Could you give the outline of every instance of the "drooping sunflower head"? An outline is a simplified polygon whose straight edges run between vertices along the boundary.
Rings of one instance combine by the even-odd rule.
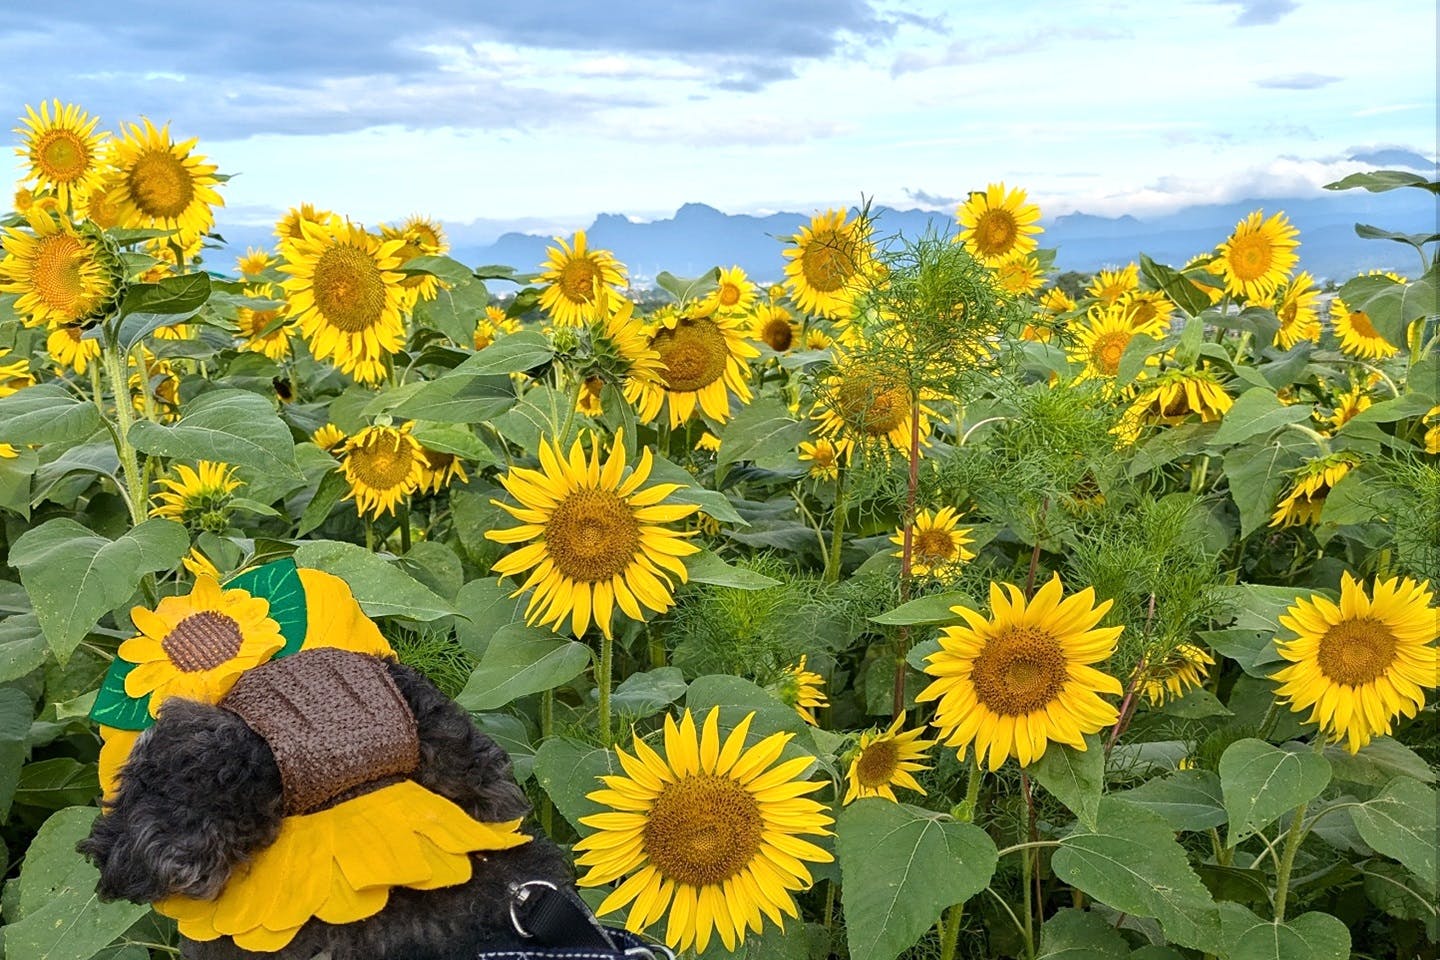
[[[547,249],[547,257],[538,279],[545,285],[540,295],[540,306],[558,326],[581,326],[588,317],[588,306],[595,297],[597,287],[621,287],[626,281],[625,267],[608,250],[588,248],[585,231],[577,231],[570,243],[560,237],[554,238],[556,245]]]
[[[845,318],[852,311],[854,299],[874,273],[875,263],[868,221],[861,217],[849,221],[845,210],[830,210],[822,214],[817,214],[793,236],[783,254],[790,261],[785,265],[786,283],[792,300],[801,311],[833,319]]]
[[[849,452],[851,442],[844,439],[835,440],[821,437],[812,442],[804,441],[800,442],[797,456],[800,462],[808,464],[808,473],[810,477],[822,480],[836,480],[843,461]]]
[[[269,252],[263,249],[254,247],[248,247],[245,254],[236,258],[236,269],[241,276],[248,280],[253,280],[259,277],[274,261]]]
[[[1137,332],[1118,304],[1108,307],[1097,305],[1090,309],[1085,322],[1077,327],[1074,344],[1067,350],[1071,361],[1082,365],[1081,379],[1113,380],[1118,373],[1121,360],[1126,349]]]
[[[911,570],[914,575],[943,577],[954,574],[962,564],[975,558],[975,554],[967,548],[973,541],[971,529],[958,527],[959,513],[955,508],[947,506],[936,511],[922,510],[916,516],[911,531]],[[890,541],[900,547],[892,556],[904,557],[905,532],[903,528],[890,537]]]
[[[1181,643],[1163,656],[1148,660],[1142,665],[1143,675],[1141,691],[1147,702],[1155,706],[1161,706],[1170,699],[1180,698],[1189,690],[1200,686],[1215,660],[1207,650],[1190,643]]]
[[[27,217],[30,232],[10,226],[4,230],[5,257],[0,262],[0,291],[19,295],[14,307],[28,326],[57,326],[77,323],[97,315],[111,303],[119,286],[114,260],[89,226],[79,230],[64,214],[52,214],[36,208]]]
[[[364,428],[344,442],[341,468],[350,488],[347,499],[353,498],[359,513],[377,518],[384,512],[393,513],[404,498],[418,489],[425,468],[422,448],[411,434],[411,423],[399,427],[375,425]]]
[[[811,414],[818,420],[818,432],[823,436],[834,438],[841,437],[856,443],[881,443],[901,452],[908,452],[911,444],[914,393],[902,375],[877,365],[842,358],[825,384]],[[919,443],[922,450],[930,445],[930,419],[934,412],[921,403],[918,427]]]
[[[519,505],[492,501],[521,522],[519,527],[487,531],[487,538],[505,544],[526,544],[498,560],[491,570],[501,577],[529,573],[514,595],[533,590],[527,606],[527,620],[560,628],[567,620],[574,635],[583,636],[592,621],[609,636],[615,608],[635,621],[647,619],[641,607],[660,614],[673,606],[673,581],[685,582],[689,575],[682,559],[700,550],[686,539],[690,534],[663,526],[688,517],[699,508],[669,499],[681,486],[673,483],[647,484],[654,460],[649,447],[643,448],[639,463],[628,471],[623,439],[617,436],[606,455],[599,437],[592,434],[589,458],[578,437],[567,455],[556,442],[542,438],[539,454],[540,469],[514,467],[500,481]]]
[[[91,116],[78,105],[62,103],[57,98],[51,103],[42,100],[38,114],[32,106],[26,105],[26,115],[14,132],[21,135],[22,141],[16,152],[28,165],[23,180],[36,182],[40,188],[52,191],[62,209],[69,210],[97,184],[101,176],[103,145],[109,134],[94,132],[100,118]]]
[[[1119,307],[1136,331],[1155,337],[1161,337],[1168,332],[1175,307],[1164,294],[1158,291],[1134,290],[1123,295],[1118,302]]]
[[[956,215],[961,230],[957,237],[975,257],[989,266],[995,266],[1012,256],[1030,254],[1037,246],[1036,236],[1044,229],[1039,226],[1040,212],[1038,206],[1026,202],[1026,191],[1017,188],[1006,191],[1004,183],[988,184],[986,190],[971,193],[967,201],[958,207]]]
[[[1391,733],[1395,718],[1415,715],[1425,704],[1425,690],[1436,688],[1440,662],[1435,645],[1437,616],[1428,582],[1396,578],[1375,582],[1371,594],[1347,572],[1342,577],[1339,605],[1320,594],[1296,601],[1278,621],[1296,638],[1277,643],[1277,651],[1289,664],[1271,676],[1281,684],[1275,693],[1296,712],[1311,710],[1306,722],[1318,724],[1321,732],[1334,742],[1344,741],[1349,752],[1355,753],[1374,737]]]
[[[758,349],[746,340],[750,326],[742,316],[711,313],[702,306],[656,316],[658,323],[650,339],[650,347],[659,355],[662,366],[657,382],[649,383],[632,378],[626,385],[625,398],[635,404],[641,421],[652,422],[664,404],[672,427],[685,423],[698,408],[710,419],[723,424],[731,417],[731,396],[743,405],[751,401],[749,360],[760,355]]]
[[[72,370],[77,374],[83,376],[91,364],[100,357],[101,347],[99,338],[83,339],[84,330],[80,325],[70,324],[54,328],[49,334],[46,341],[46,351],[54,362],[58,371]]]
[[[346,433],[335,424],[327,423],[312,433],[311,440],[319,448],[328,452],[336,452],[348,438]]]
[[[1141,392],[1127,411],[1126,418],[1145,424],[1176,425],[1197,415],[1202,423],[1218,422],[1233,404],[1233,400],[1213,373],[1207,368],[1169,369],[1158,376],[1154,384]]]
[[[712,708],[699,728],[687,709],[678,723],[667,715],[664,728],[663,756],[635,735],[632,754],[616,749],[624,775],[601,777],[605,787],[587,796],[608,809],[579,821],[595,831],[576,843],[577,865],[589,868],[578,884],[596,887],[628,876],[596,910],[601,916],[631,904],[625,927],[639,933],[670,914],[663,939],[674,949],[704,952],[714,935],[732,952],[750,931],[761,933],[765,917],[783,927],[783,915],[799,916],[791,892],[807,889],[814,882],[805,864],[832,862],[831,854],[800,837],[828,835],[832,820],[821,803],[804,796],[821,788],[824,782],[800,780],[814,761],[808,756],[779,760],[792,734],[776,733],[745,748],[752,713],[722,740],[719,730],[719,708]]]
[[[1351,309],[1341,298],[1337,297],[1331,301],[1331,319],[1342,350],[1346,353],[1359,358],[1376,360],[1389,358],[1398,352],[1398,348],[1387,340],[1375,327],[1369,315],[1364,311]]]
[[[894,792],[896,787],[912,790],[922,795],[927,794],[912,774],[930,768],[923,763],[928,751],[937,741],[921,739],[924,727],[902,732],[904,717],[902,713],[885,731],[870,730],[862,734],[852,756],[847,773],[848,788],[841,803],[848,804],[860,798],[879,797],[898,802]]]
[[[35,382],[34,376],[30,369],[28,358],[13,355],[8,347],[0,347],[0,398],[12,395]]]
[[[239,306],[236,312],[236,320],[244,350],[261,353],[274,360],[284,360],[290,353],[291,324],[286,317],[286,304],[280,303],[273,306]],[[273,300],[280,292],[270,284],[260,284],[243,288],[243,294],[247,297],[261,301]]]
[[[469,482],[461,458],[456,453],[434,450],[421,445],[421,476],[417,487],[417,491],[437,494],[455,480],[464,483]]]
[[[1022,254],[1013,254],[993,266],[998,286],[1013,296],[1020,296],[1031,294],[1040,289],[1044,282],[1044,272],[1039,260],[1033,256]]]
[[[1289,349],[1302,340],[1319,341],[1321,333],[1318,311],[1319,292],[1310,273],[1302,271],[1293,278],[1275,298],[1274,308],[1280,325],[1276,337],[1276,343],[1283,349]]]
[[[300,224],[307,222],[317,225],[327,225],[336,215],[328,210],[321,209],[309,203],[303,203],[297,207],[291,208],[276,224],[274,232],[282,244],[287,240],[302,240],[306,237]]]
[[[243,483],[234,476],[236,468],[228,464],[202,460],[193,468],[183,464],[176,465],[170,475],[160,478],[162,491],[155,496],[155,503],[151,509],[151,516],[176,520],[193,529],[220,534],[228,528],[234,493]]]
[[[730,312],[743,313],[748,311],[756,301],[758,291],[756,285],[748,279],[744,270],[738,266],[720,269],[716,289],[708,296],[706,306],[713,312]]]
[[[756,310],[750,335],[765,344],[777,353],[787,353],[798,342],[800,335],[800,328],[794,321],[789,311],[782,307],[772,303],[762,305]]]
[[[1271,527],[1287,527],[1297,525],[1318,525],[1328,492],[1361,461],[1348,451],[1327,455],[1308,462],[1295,471],[1290,489],[1280,501],[1270,523]]]
[[[1233,233],[1218,247],[1216,264],[1220,269],[1228,292],[1252,302],[1261,303],[1269,300],[1280,285],[1284,282],[1298,260],[1295,250],[1298,246],[1298,232],[1283,213],[1277,213],[1268,219],[1264,218],[1263,210],[1255,210],[1237,224]]]
[[[818,724],[813,711],[829,706],[828,699],[824,691],[825,681],[824,676],[807,668],[807,656],[802,654],[798,661],[782,669],[771,687],[772,692],[784,703],[792,707],[805,722],[813,726]]]
[[[121,124],[121,135],[113,141],[111,162],[118,172],[119,192],[117,196],[125,221],[130,225],[179,230],[192,235],[205,233],[214,225],[213,207],[223,206],[223,200],[215,188],[221,182],[215,175],[217,168],[204,157],[194,153],[195,139],[176,143],[170,137],[168,123],[157,130],[148,118],[142,118],[142,124]]]
[[[965,624],[943,628],[940,650],[929,656],[925,672],[936,678],[916,699],[937,702],[933,724],[940,728],[943,742],[957,748],[961,760],[971,744],[993,772],[1012,754],[1023,767],[1043,756],[1049,741],[1062,742],[1080,751],[1087,749],[1083,737],[1117,721],[1118,710],[1099,695],[1122,693],[1119,681],[1091,666],[1111,657],[1123,627],[1096,627],[1111,605],[1108,600],[1096,605],[1092,587],[1067,597],[1057,574],[1028,601],[1016,585],[990,583],[990,617],[960,605],[951,609]]]
[[[1358,383],[1353,383],[1350,389],[1336,396],[1332,413],[1327,418],[1318,412],[1314,415],[1328,425],[1329,431],[1338,430],[1357,415],[1370,407],[1374,401],[1364,386]]]
[[[1076,301],[1064,290],[1058,287],[1051,287],[1044,292],[1039,299],[1041,309],[1054,316],[1059,316],[1074,311],[1077,307]]]
[[[1125,294],[1138,290],[1139,282],[1138,264],[1132,262],[1119,270],[1103,269],[1095,274],[1085,292],[1107,306],[1117,304]]]

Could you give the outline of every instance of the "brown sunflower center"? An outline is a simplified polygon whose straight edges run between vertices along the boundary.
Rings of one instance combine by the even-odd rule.
[[[736,781],[721,776],[690,776],[667,786],[655,801],[643,832],[644,851],[664,879],[696,887],[720,884],[744,870],[759,853],[763,834],[763,819],[756,800]]]
[[[899,752],[896,742],[889,739],[876,741],[863,748],[856,764],[856,776],[862,786],[872,788],[883,786],[889,783],[899,764]]]
[[[800,258],[802,272],[809,286],[824,293],[833,293],[841,289],[849,278],[858,271],[856,242],[848,233],[832,230],[821,230],[812,235],[806,243]]]
[[[138,209],[146,216],[157,219],[173,219],[183,214],[195,196],[195,183],[192,175],[183,162],[167,149],[149,149],[140,154],[126,173],[126,182],[130,196]]]
[[[919,531],[913,537],[912,545],[915,557],[923,562],[934,563],[953,559],[956,553],[956,545],[953,535],[947,530],[933,528]]]
[[[1096,338],[1091,348],[1091,360],[1095,367],[1105,376],[1113,376],[1117,374],[1120,361],[1131,338],[1130,333],[1117,331],[1103,334]]]
[[[1367,617],[1345,620],[1331,626],[1320,640],[1317,659],[1320,670],[1330,681],[1351,686],[1359,686],[1373,681],[1384,674],[1396,658],[1397,640],[1386,624],[1378,620]]]
[[[1348,316],[1348,321],[1356,335],[1366,338],[1375,338],[1379,336],[1367,313],[1363,311],[1351,311]]]
[[[1265,275],[1270,269],[1274,252],[1272,245],[1268,239],[1261,234],[1252,234],[1237,238],[1231,242],[1228,257],[1231,269],[1237,278],[1246,282],[1257,280]]]
[[[882,436],[896,429],[904,422],[910,407],[910,392],[901,384],[881,375],[860,373],[846,377],[836,393],[836,406],[845,423],[853,429],[875,437]]]
[[[696,391],[718,380],[724,375],[729,354],[725,333],[709,318],[685,318],[678,321],[674,328],[661,329],[652,340],[652,348],[658,353],[665,367],[663,378],[668,388],[674,391]]]
[[[34,149],[33,154],[45,178],[58,183],[72,183],[84,174],[90,162],[90,154],[83,140],[70,130],[51,130],[44,135]]]
[[[271,324],[275,321],[279,314],[279,309],[241,311],[238,318],[242,334],[250,338],[259,338]],[[278,327],[267,335],[265,339],[273,339],[282,333],[284,327]]]
[[[624,573],[639,553],[641,541],[639,524],[630,505],[609,490],[582,489],[569,494],[555,509],[545,526],[544,537],[547,554],[560,573],[574,580],[593,583],[607,581]]]
[[[1043,708],[1055,699],[1067,679],[1067,664],[1061,644],[1050,631],[1028,626],[1014,626],[990,639],[974,662],[972,678],[978,700],[993,712],[1008,716],[1025,715]]]
[[[794,329],[788,319],[781,317],[776,317],[767,321],[761,332],[761,339],[774,351],[783,353],[791,348],[794,338]]]
[[[315,263],[312,284],[315,303],[326,322],[346,333],[360,333],[378,324],[384,315],[387,304],[384,278],[374,258],[361,248],[345,243],[334,243],[324,250]]]
[[[988,210],[979,217],[974,230],[975,243],[981,254],[987,257],[999,256],[1009,251],[1015,243],[1019,233],[1019,226],[1015,217],[1010,211],[1000,208]]]
[[[120,215],[119,207],[116,201],[115,193],[112,187],[103,187],[92,191],[86,200],[86,212],[88,219],[101,228],[108,229],[118,224]]]
[[[60,233],[47,236],[40,240],[30,273],[31,288],[48,307],[64,311],[81,299],[85,291],[83,265],[88,258],[85,245],[77,236]]]
[[[347,455],[346,466],[356,479],[371,489],[383,492],[403,487],[411,477],[414,464],[415,453],[411,444],[404,442],[398,437],[393,438],[382,435],[376,435],[366,439],[365,443],[350,450]]]
[[[239,623],[228,615],[215,611],[208,610],[189,615],[174,626],[161,642],[162,649],[180,671],[188,673],[215,668],[237,655],[242,645],[243,637]]]
[[[1278,317],[1281,322],[1281,327],[1287,329],[1296,322],[1298,314],[1298,304],[1295,300],[1287,299],[1282,302],[1278,313]]]
[[[588,257],[570,258],[561,269],[558,282],[562,295],[571,302],[576,304],[589,303],[594,295],[594,285],[602,276],[601,270],[594,260]]]
[[[721,306],[733,306],[738,303],[741,297],[741,291],[738,285],[731,283],[722,283],[719,288],[719,294],[718,299]]]

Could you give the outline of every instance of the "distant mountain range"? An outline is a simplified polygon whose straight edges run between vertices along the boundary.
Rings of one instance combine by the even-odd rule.
[[[1263,208],[1267,215],[1282,209],[1299,229],[1301,266],[1319,278],[1345,279],[1360,271],[1382,268],[1413,275],[1419,263],[1413,249],[1400,243],[1358,238],[1353,225],[1364,222],[1391,231],[1428,234],[1440,232],[1440,214],[1436,199],[1412,188],[1377,194],[1354,191],[1302,198],[1253,200],[1185,208],[1167,215],[1104,217],[1076,212],[1044,221],[1041,246],[1057,249],[1055,270],[1090,273],[1102,267],[1122,265],[1143,252],[1156,260],[1177,266],[1220,243],[1250,211]],[[662,271],[693,277],[715,266],[740,265],[752,278],[766,283],[782,276],[781,238],[791,236],[809,216],[794,211],[763,216],[727,214],[703,203],[686,203],[670,218],[636,222],[621,214],[600,214],[587,229],[588,245],[611,250],[627,266],[633,283],[644,286]],[[523,272],[538,268],[553,238],[539,233],[506,232],[495,238],[494,226],[445,223],[454,258],[468,264],[507,264]],[[916,236],[928,229],[954,230],[951,211],[876,208],[878,234]],[[270,245],[274,238],[266,228],[221,225],[231,250]]]

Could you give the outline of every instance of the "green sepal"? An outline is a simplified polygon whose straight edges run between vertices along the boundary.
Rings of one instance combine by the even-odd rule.
[[[116,728],[133,731],[145,730],[155,722],[149,711],[151,694],[136,699],[125,692],[125,678],[137,665],[124,660],[117,655],[112,661],[97,693],[89,715],[97,723]]]
[[[274,654],[274,660],[300,651],[307,630],[307,611],[305,594],[295,561],[291,558],[284,558],[242,573],[224,584],[225,589],[242,589],[254,596],[266,599],[269,603],[268,617],[276,622],[285,641],[284,646]]]

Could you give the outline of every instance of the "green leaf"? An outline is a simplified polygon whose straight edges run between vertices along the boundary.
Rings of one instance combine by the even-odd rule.
[[[317,540],[301,543],[294,553],[295,562],[302,567],[319,569],[337,576],[346,581],[364,612],[371,617],[396,616],[423,621],[435,620],[458,612],[449,604],[392,563],[358,545],[339,541]]]
[[[1126,467],[1126,474],[1132,478],[1181,458],[1202,452],[1207,444],[1213,443],[1214,435],[1222,425],[1217,423],[1185,423],[1163,429],[1138,447]]]
[[[629,675],[614,691],[611,698],[612,708],[618,713],[624,713],[636,717],[648,717],[665,709],[685,695],[687,684],[680,669],[668,666]]]
[[[1097,829],[1101,795],[1104,783],[1105,759],[1099,735],[1085,736],[1086,750],[1081,751],[1063,744],[1051,744],[1041,758],[1025,769],[1042,786],[1065,805],[1088,830]]]
[[[836,845],[843,879],[842,893],[850,955],[854,960],[892,960],[918,941],[948,906],[966,901],[987,887],[996,868],[997,852],[994,843],[983,830],[940,813],[878,798],[865,798],[850,805],[838,816]]]
[[[685,697],[686,705],[698,722],[714,707],[721,707],[720,722],[722,727],[734,727],[748,712],[756,714],[752,725],[751,738],[781,731],[803,736],[808,728],[795,709],[779,700],[776,696],[744,678],[718,674],[698,677],[690,685]]]
[[[581,744],[561,737],[553,737],[543,741],[535,753],[533,770],[536,780],[565,818],[583,837],[594,831],[579,822],[580,818],[602,812],[606,809],[585,796],[604,787],[600,777],[606,775],[625,775],[613,751]]]
[[[1223,803],[1220,779],[1214,772],[1202,770],[1179,770],[1165,776],[1149,780],[1129,790],[1116,794],[1117,798],[1139,806],[1163,818],[1175,831],[1200,831],[1220,826],[1228,820]]]
[[[517,622],[500,628],[491,639],[479,664],[456,699],[461,706],[474,712],[498,709],[523,696],[552,689],[573,679],[586,670],[591,661],[590,650],[585,644],[552,636],[548,631]]]
[[[797,466],[795,450],[799,443],[810,436],[810,424],[792,417],[779,399],[764,398],[742,409],[721,433],[722,442],[717,455],[717,484],[722,483],[729,466],[742,461],[750,461],[765,469],[781,470]]]
[[[1196,317],[1211,305],[1206,292],[1197,287],[1187,278],[1171,267],[1157,263],[1142,253],[1140,257],[1140,266],[1141,272],[1153,287],[1160,290],[1182,310],[1191,317]]]
[[[498,464],[498,460],[489,447],[479,440],[467,425],[416,422],[411,434],[426,450],[452,455],[477,464],[480,469]]]
[[[0,442],[16,445],[56,443],[74,443],[88,438],[102,427],[102,420],[94,403],[78,398],[56,383],[41,383],[18,391],[0,399]]]
[[[1411,778],[1399,777],[1389,783],[1375,798],[1349,810],[1357,829],[1366,843],[1380,853],[1398,861],[1418,878],[1432,897],[1437,889],[1437,799],[1436,791]]]
[[[1218,919],[1211,895],[1190,867],[1187,853],[1175,840],[1172,829],[1164,819],[1136,805],[1111,797],[1102,797],[1098,821],[1100,826],[1095,832],[1078,828],[1064,838],[1052,858],[1052,869],[1059,878],[1113,908],[1137,916],[1158,919],[1167,937],[1173,942],[1200,950],[1212,950],[1218,931]]]
[[[269,604],[268,616],[276,622],[285,641],[284,647],[274,655],[278,658],[298,652],[304,640],[308,623],[306,598],[295,560],[287,558],[246,571],[225,582],[225,589],[241,589],[254,596],[266,599]]]
[[[1213,446],[1224,446],[1238,443],[1251,437],[1269,433],[1289,423],[1296,423],[1309,419],[1313,410],[1308,405],[1300,404],[1285,405],[1273,391],[1259,387],[1253,387],[1239,396],[1224,417],[1220,427],[1211,441]]]
[[[48,656],[49,648],[37,619],[32,612],[10,617],[0,622],[0,685],[19,679],[42,665]]]
[[[967,593],[950,592],[918,598],[907,602],[896,608],[869,618],[873,622],[889,626],[935,625],[956,623],[960,616],[952,611],[953,607],[962,606],[975,609],[975,602]]]
[[[95,890],[100,873],[77,853],[74,846],[87,835],[98,810],[92,807],[73,807],[57,812],[46,821],[28,849],[21,875],[18,918],[4,927],[6,956],[31,960],[87,960],[120,935],[150,910],[149,905],[118,901],[100,904]]]
[[[1370,172],[1352,174],[1338,181],[1323,185],[1326,190],[1345,190],[1361,188],[1373,193],[1384,192],[1403,187],[1415,187],[1427,190],[1433,193],[1440,193],[1440,182],[1429,181],[1425,177],[1406,171],[1383,170]]]
[[[22,769],[15,791],[14,804],[46,809],[58,809],[66,806],[90,803],[100,794],[98,771],[96,763],[83,763],[71,757],[56,757],[29,764]]]
[[[340,503],[349,489],[349,484],[340,470],[332,470],[324,473],[315,489],[314,493],[302,512],[296,531],[296,537],[302,537],[321,526],[335,506]]]
[[[1233,847],[1276,820],[1282,815],[1319,796],[1331,780],[1331,767],[1324,758],[1310,751],[1288,752],[1257,739],[1244,739],[1231,744],[1221,756],[1219,768],[1223,797],[1229,824],[1227,846]]]
[[[509,624],[524,621],[525,596],[513,597],[514,587],[489,579],[466,582],[458,592],[455,603],[464,619],[456,623],[456,637],[469,654],[477,658],[482,657],[493,635]]]
[[[1426,415],[1432,405],[1430,397],[1408,393],[1398,397],[1376,403],[1357,414],[1344,424],[1336,434],[1342,434],[1360,432],[1352,428],[1352,424],[1389,423]]]
[[[1386,230],[1371,225],[1356,223],[1354,227],[1356,234],[1362,238],[1369,239],[1385,239],[1403,243],[1422,250],[1424,245],[1440,240],[1440,234],[1433,233],[1409,234]]]
[[[554,345],[542,333],[531,331],[519,331],[499,338],[485,348],[459,365],[442,379],[465,376],[469,377],[501,375],[526,371],[550,362],[554,355]]]
[[[1437,778],[1435,772],[1424,759],[1408,747],[1388,736],[1381,736],[1373,739],[1356,754],[1352,754],[1340,744],[1327,745],[1324,756],[1332,765],[1335,779],[1377,787],[1381,787],[1397,776],[1409,777],[1423,783],[1435,783]]]
[[[22,534],[11,547],[10,563],[20,570],[22,580],[32,600],[39,623],[58,659],[63,663],[104,614],[131,599],[144,574],[174,568],[189,546],[189,537],[182,525],[166,519],[148,519],[112,542],[68,518],[55,518]]]
[[[151,694],[132,698],[125,690],[125,678],[137,665],[116,657],[111,661],[89,712],[89,717],[97,723],[126,730],[143,730],[154,724],[154,719],[149,712]]]
[[[1310,912],[1279,923],[1260,919],[1239,903],[1225,902],[1220,905],[1224,960],[1348,960],[1351,954],[1350,932],[1343,922],[1330,914]]]
[[[179,421],[171,426],[143,420],[135,423],[130,430],[129,438],[139,452],[188,461],[211,460],[251,468],[264,475],[301,481],[304,477],[296,465],[294,447],[289,428],[277,414],[271,401],[257,394],[235,389],[219,389],[202,394],[187,404]]]
[[[38,457],[37,452],[27,449],[16,450],[12,449],[12,456],[0,457],[0,510],[8,509],[28,520],[32,501],[32,477],[37,473]],[[42,497],[35,496],[33,501],[39,503]]]
[[[145,337],[159,327],[183,323],[200,311],[211,295],[211,277],[202,272],[164,278],[157,283],[136,283],[127,287],[119,313],[120,319],[118,339],[121,346],[127,353]]]
[[[1040,937],[1040,949],[1036,960],[1128,960],[1131,953],[1128,943],[1117,929],[1098,914],[1071,908],[1065,908],[1058,911],[1044,922]]]
[[[1384,275],[1369,275],[1353,278],[1342,286],[1338,294],[1350,310],[1364,311],[1374,327],[1389,343],[1402,350],[1407,347],[1406,337],[1408,325],[1417,318],[1435,315],[1440,310],[1437,306],[1437,270],[1432,267],[1424,276],[1410,283],[1398,282]]]
[[[490,300],[490,294],[485,284],[471,275],[459,280],[459,272],[453,272],[454,279],[448,288],[439,289],[434,300],[418,302],[412,311],[416,325],[440,331],[455,344],[468,350],[472,347],[474,331]]]
[[[412,258],[401,264],[399,271],[407,275],[428,274],[434,276],[450,284],[461,284],[474,280],[474,275],[469,267],[449,257],[443,256],[425,255]]]
[[[34,705],[30,695],[15,687],[0,687],[0,823],[5,822],[8,817],[21,769],[28,754],[27,738],[30,730],[34,712]]]
[[[1116,381],[1124,383],[1133,382],[1144,367],[1147,359],[1167,348],[1167,344],[1144,334],[1135,334],[1128,342],[1117,366]]]
[[[1224,473],[1228,481],[1230,495],[1240,514],[1242,539],[1269,522],[1281,491],[1288,482],[1287,472],[1300,462],[1302,452],[1309,453],[1312,449],[1310,439],[1300,436],[1282,435],[1273,442],[1257,448],[1248,444],[1231,448],[1223,458]]]
[[[481,423],[498,416],[513,407],[516,402],[513,387],[507,377],[455,376],[451,373],[435,380],[411,384],[380,395],[366,409],[368,415],[386,412],[397,418],[424,420],[442,423]]]
[[[1190,690],[1182,697],[1168,701],[1158,712],[1183,719],[1201,719],[1220,716],[1233,716],[1233,712],[1220,702],[1214,694],[1202,687],[1198,687]]]
[[[710,550],[703,550],[691,557],[683,558],[690,581],[748,591],[761,590],[778,585],[779,581],[743,567],[732,566]]]

